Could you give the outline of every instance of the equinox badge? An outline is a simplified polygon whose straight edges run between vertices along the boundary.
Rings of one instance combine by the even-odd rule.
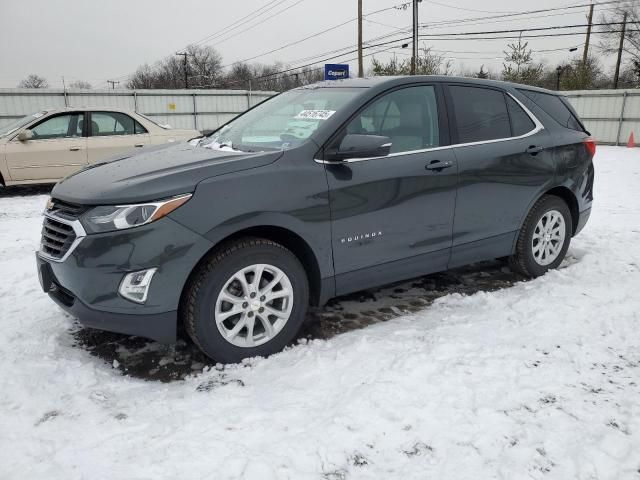
[[[356,241],[371,239],[378,237],[382,235],[381,231],[376,231],[368,233],[355,235],[342,238],[341,241],[342,244],[346,243],[350,243]]]

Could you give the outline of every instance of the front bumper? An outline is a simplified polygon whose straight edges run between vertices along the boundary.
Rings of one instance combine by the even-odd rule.
[[[85,236],[64,261],[57,262],[36,253],[38,272],[43,289],[57,304],[87,327],[150,338],[162,342],[170,343],[176,340],[177,314],[182,290],[193,268],[212,246],[209,241],[168,217],[164,217],[156,222],[131,229]],[[138,304],[125,299],[118,294],[118,288],[123,277],[128,273],[154,267],[158,269],[152,280],[147,300],[144,304]]]

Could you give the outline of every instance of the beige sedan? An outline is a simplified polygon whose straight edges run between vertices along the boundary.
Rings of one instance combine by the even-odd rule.
[[[159,124],[143,115],[133,112],[103,108],[68,108],[43,111],[23,118],[9,125],[0,127],[0,184],[8,185],[43,183],[54,183],[80,168],[112,156],[149,145],[185,141],[201,135],[198,131],[173,129]]]

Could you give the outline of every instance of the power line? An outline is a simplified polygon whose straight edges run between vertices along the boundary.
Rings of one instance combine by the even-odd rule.
[[[348,24],[357,19],[353,18],[349,20],[339,24],[303,38],[293,42],[291,42],[280,47],[258,54],[254,56],[239,60],[233,62],[222,66],[221,68],[225,68],[234,64],[247,62],[275,52],[280,51],[291,46],[296,45],[312,38],[314,38],[328,32]]]
[[[491,11],[471,9],[443,3],[433,0],[423,0],[429,3],[453,9],[465,11],[483,13],[516,13],[512,11],[507,12],[503,11]]]
[[[559,33],[536,35],[520,35],[522,33],[530,31],[551,30],[555,29],[583,27],[587,25],[573,25],[559,26],[509,30],[499,30],[476,32],[462,32],[431,34],[420,34],[419,38],[427,38],[431,41],[456,40],[470,40],[464,36],[472,36],[474,40],[481,39],[497,39],[532,38],[549,37],[573,35],[582,35],[583,32]],[[338,57],[356,52],[353,45],[343,47],[332,51],[320,53],[286,63],[291,65],[331,54],[336,54],[326,59],[331,60]],[[365,49],[411,40],[411,35],[406,37],[396,38],[383,42],[374,44],[368,44],[362,48]],[[502,33],[518,33],[519,35],[515,36],[485,37],[476,37],[476,35],[501,34]],[[291,69],[302,68],[298,66]],[[313,61],[310,65],[317,63]],[[437,38],[439,37],[448,37],[446,38]]]
[[[287,0],[273,0],[250,13],[217,31],[197,41],[192,43],[192,45],[197,45],[212,39],[230,32],[231,31],[240,26],[241,23],[245,20],[250,21],[267,12],[271,9],[276,7]],[[272,7],[268,8],[270,5],[274,5]],[[265,10],[263,12],[259,13],[261,10]],[[272,4],[276,3],[276,5]]]
[[[245,32],[254,28],[259,25],[261,25],[265,22],[271,19],[296,6],[306,0],[297,0],[296,2],[284,8],[265,18],[261,18],[258,22],[251,25],[246,28],[226,37],[221,40],[215,42],[212,46],[218,45],[227,41]]]
[[[234,64],[253,60],[275,52],[280,51],[291,46],[299,44],[307,40],[312,39],[341,27],[357,20],[357,16],[350,19],[305,37],[268,51],[240,60],[229,63],[220,68],[225,68]],[[366,17],[378,14],[390,10],[395,9],[404,5],[407,5],[411,2],[405,2],[389,7],[388,7],[363,14],[363,18],[368,21]]]

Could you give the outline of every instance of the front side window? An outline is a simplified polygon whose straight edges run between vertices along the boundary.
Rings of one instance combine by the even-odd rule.
[[[437,103],[435,90],[433,86],[416,86],[393,91],[377,99],[356,116],[346,127],[346,134],[352,134],[377,135],[389,137],[392,143],[390,153],[398,153],[435,147],[439,146],[439,135]]]
[[[120,112],[91,112],[91,123],[89,131],[89,136],[103,136],[126,135],[132,135],[142,133],[146,133],[146,129],[128,115]]]
[[[85,115],[81,113],[71,113],[69,114],[57,115],[42,122],[30,129],[33,134],[33,140],[47,139],[82,137],[82,123]]]
[[[31,115],[26,116],[14,121],[4,125],[0,126],[0,138],[11,134],[15,132],[19,129],[23,127],[37,119],[47,114],[46,110],[41,112],[38,112]]]
[[[200,146],[214,149],[248,151],[272,151],[292,148],[303,143],[326,121],[361,92],[360,88],[305,88],[292,90],[266,101],[232,121],[200,142]]]
[[[507,138],[511,137],[511,127],[503,92],[485,88],[466,86],[449,86],[450,91],[453,102],[453,106],[458,134],[458,143],[467,143]]]

